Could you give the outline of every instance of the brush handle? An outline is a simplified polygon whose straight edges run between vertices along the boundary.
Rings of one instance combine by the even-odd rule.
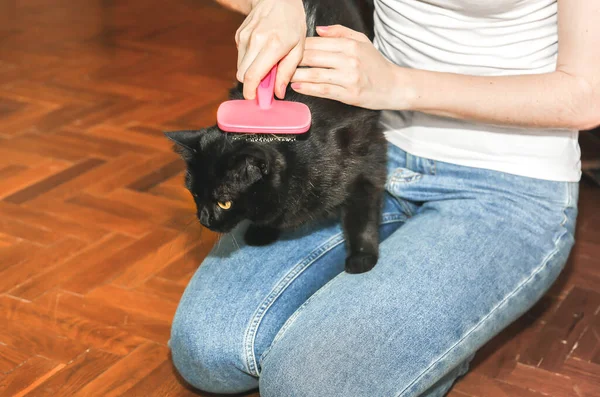
[[[277,68],[277,63],[271,70],[267,76],[262,80],[258,87],[257,92],[257,98],[258,104],[260,109],[266,109],[270,108],[274,99],[274,87],[276,78]]]

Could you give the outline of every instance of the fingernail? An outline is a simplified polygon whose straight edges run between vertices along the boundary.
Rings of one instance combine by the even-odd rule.
[[[292,89],[297,90],[297,89],[301,89],[301,84],[299,83],[292,83],[291,85]]]
[[[284,95],[285,93],[287,84],[283,83],[282,85],[281,83],[280,90],[281,94]]]
[[[329,26],[318,26],[317,29],[319,29],[323,31],[327,31],[329,28]]]

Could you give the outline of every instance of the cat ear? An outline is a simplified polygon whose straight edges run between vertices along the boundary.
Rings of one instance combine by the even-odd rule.
[[[258,181],[270,173],[270,157],[265,148],[254,146],[245,147],[232,158],[232,162],[233,178],[248,186]]]
[[[199,147],[199,142],[204,131],[205,130],[190,130],[186,131],[180,131],[164,132],[165,136],[170,140],[176,144],[175,151],[181,155],[183,159],[187,161],[191,159],[196,154]]]

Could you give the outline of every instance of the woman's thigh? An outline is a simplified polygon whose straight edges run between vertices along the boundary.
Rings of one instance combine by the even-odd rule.
[[[355,275],[342,272],[307,300],[286,322],[260,360],[260,388],[262,396],[399,396],[440,395],[432,389],[448,374],[465,364],[477,349],[527,310],[544,294],[563,268],[573,243],[577,193],[573,184],[555,184],[440,164],[413,158],[412,169],[397,169],[398,179],[391,178],[390,189],[401,198],[424,203],[414,215],[381,244],[380,262],[369,272]]]
[[[224,235],[200,266],[184,292],[173,321],[170,343],[174,363],[183,377],[194,386],[206,391],[226,393],[249,390],[258,386],[259,359],[285,321],[311,295],[343,270],[346,254],[342,232],[338,223],[332,222],[314,226],[286,234],[276,243],[263,247],[244,246],[243,235],[247,225],[241,225],[228,235]],[[387,194],[380,231],[382,241],[407,219],[406,211],[410,206]],[[391,159],[390,163],[399,164],[400,159]]]

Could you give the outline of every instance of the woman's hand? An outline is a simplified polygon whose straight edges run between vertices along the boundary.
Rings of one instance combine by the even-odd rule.
[[[299,93],[336,100],[349,104],[365,108],[380,110],[387,109],[397,109],[407,106],[409,93],[405,85],[398,84],[399,73],[397,73],[400,68],[387,60],[373,45],[365,35],[340,25],[316,28],[320,37],[308,38],[305,45],[304,56],[300,65],[309,67],[297,69],[292,79],[292,88]]]
[[[258,85],[275,64],[279,63],[275,85],[275,93],[281,100],[284,96],[286,88],[303,56],[306,33],[305,13],[302,0],[252,0],[252,10],[236,33],[235,38],[238,49],[238,66],[237,79],[244,84],[244,98],[249,99],[254,99]]]

